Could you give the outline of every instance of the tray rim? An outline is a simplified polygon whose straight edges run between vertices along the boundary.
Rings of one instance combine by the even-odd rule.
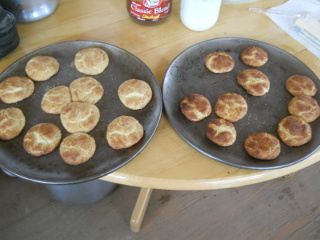
[[[165,99],[165,89],[167,81],[166,80],[168,74],[175,61],[177,61],[183,54],[187,52],[191,49],[202,44],[216,40],[245,40],[264,44],[276,49],[282,52],[290,55],[301,63],[306,68],[316,76],[318,82],[319,81],[319,77],[303,62],[292,54],[284,50],[277,46],[258,40],[249,38],[241,37],[220,37],[216,38],[213,38],[198,42],[188,47],[179,53],[172,61],[167,69],[163,78],[162,91],[164,110],[164,112],[167,117],[170,124],[179,136],[190,146],[200,153],[211,159],[227,165],[228,165],[242,169],[257,170],[270,170],[279,169],[291,166],[296,164],[306,159],[312,155],[318,150],[320,149],[320,142],[316,148],[304,157],[296,161],[285,164],[274,166],[267,167],[245,166],[228,162],[212,156],[208,153],[204,151],[200,148],[191,143],[177,128],[173,123],[172,125],[173,117],[169,114],[167,105]],[[320,89],[317,90],[320,91]]]
[[[102,172],[93,176],[91,176],[79,179],[67,180],[69,181],[57,180],[53,181],[26,176],[23,173],[19,172],[18,173],[5,165],[0,160],[0,168],[11,173],[16,176],[29,181],[44,184],[55,184],[59,185],[76,184],[98,179],[111,173],[119,169],[130,162],[142,152],[147,146],[152,139],[154,135],[158,129],[162,116],[163,112],[163,107],[162,98],[163,100],[162,91],[159,82],[153,72],[144,61],[143,61],[134,54],[125,49],[122,48],[115,45],[100,41],[82,40],[74,40],[72,41],[64,41],[55,43],[41,47],[30,52],[24,55],[13,62],[3,70],[0,74],[0,78],[8,69],[12,67],[20,61],[33,55],[37,52],[55,46],[66,44],[80,43],[96,45],[97,44],[105,46],[122,51],[127,54],[130,55],[142,64],[150,73],[153,79],[155,80],[157,88],[156,90],[159,95],[159,102],[157,103],[159,110],[159,114],[155,121],[155,127],[147,140],[141,148],[137,152],[120,164],[106,172]]]

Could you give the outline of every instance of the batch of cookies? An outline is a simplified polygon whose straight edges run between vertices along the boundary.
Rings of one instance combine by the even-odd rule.
[[[25,151],[33,156],[40,156],[51,153],[59,146],[59,153],[64,162],[70,165],[78,165],[86,162],[93,157],[96,150],[96,143],[94,138],[89,134],[97,125],[100,119],[100,111],[96,104],[102,97],[105,91],[101,83],[92,76],[103,73],[109,64],[109,55],[101,48],[92,47],[82,49],[75,54],[74,65],[77,71],[86,76],[71,81],[70,86],[59,86],[49,89],[43,96],[40,104],[44,114],[59,114],[61,123],[69,135],[62,139],[62,133],[58,126],[49,122],[36,124],[28,130],[23,139],[23,147]],[[26,76],[14,76],[3,80],[0,84],[0,100],[7,104],[15,104],[33,95],[35,88],[34,81],[47,81],[59,72],[59,63],[55,57],[38,55],[31,58],[25,66]],[[117,150],[131,147],[142,139],[144,132],[144,128],[135,117],[122,115],[110,122],[106,130],[105,138],[110,147]],[[132,110],[143,109],[152,99],[152,90],[147,82],[137,79],[125,80],[118,88],[118,96],[123,105]],[[27,119],[21,109],[13,106],[0,110],[0,140],[11,140],[20,135],[26,124]]]
[[[277,158],[281,151],[280,139],[285,144],[291,147],[296,147],[305,144],[311,140],[312,136],[312,131],[309,123],[314,121],[320,116],[320,108],[316,99],[313,98],[317,91],[315,83],[309,78],[303,75],[294,75],[286,80],[285,87],[293,96],[292,100],[288,104],[288,116],[279,121],[277,131],[278,137],[266,132],[257,132],[247,136],[243,144],[246,151],[249,155],[255,159],[264,160],[271,160]],[[206,137],[218,146],[225,147],[233,145],[237,138],[237,132],[233,123],[242,119],[247,113],[248,109],[248,105],[244,97],[236,93],[228,92],[220,95],[215,105],[214,112],[218,117],[210,121],[206,129]],[[260,67],[267,63],[269,57],[266,51],[260,47],[256,46],[249,46],[242,49],[239,55],[244,64],[251,67],[237,74],[237,83],[249,94],[257,97],[265,95],[270,90],[270,80],[264,73],[256,68]],[[191,121],[198,122],[211,115],[213,109],[209,100],[205,96],[195,93],[191,93],[183,98],[180,102],[180,109],[183,115]],[[235,63],[232,56],[224,52],[214,52],[206,56],[205,61],[206,68],[211,72],[217,74],[230,72],[234,69]]]

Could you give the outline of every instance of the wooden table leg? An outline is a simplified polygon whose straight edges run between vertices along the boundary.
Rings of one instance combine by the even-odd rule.
[[[153,189],[149,188],[141,188],[139,195],[132,214],[130,222],[130,226],[132,231],[135,232],[139,232],[141,224],[143,220],[145,212],[147,208],[151,194]]]

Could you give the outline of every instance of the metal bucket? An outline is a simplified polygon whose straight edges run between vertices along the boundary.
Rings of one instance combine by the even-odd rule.
[[[101,200],[111,193],[116,188],[118,184],[113,183],[97,179],[96,180],[88,181],[83,183],[69,184],[46,184],[44,185],[49,191],[52,197],[58,201],[68,204],[78,205],[89,204],[97,202]],[[15,174],[7,170],[0,168],[5,174],[11,177],[16,177]]]
[[[59,0],[0,0],[1,4],[3,8],[4,8],[13,14],[16,18],[17,22],[33,22],[44,18],[52,14],[56,9],[58,5]]]
[[[101,200],[112,192],[116,188],[117,184],[97,179],[98,180],[94,180],[82,183],[64,185],[48,184],[47,183],[46,187],[49,191],[54,199],[55,199],[66,204],[74,204],[78,205],[94,203]]]

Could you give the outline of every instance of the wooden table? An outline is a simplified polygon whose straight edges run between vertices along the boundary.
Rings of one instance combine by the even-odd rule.
[[[228,37],[240,37],[256,39],[276,46],[294,55],[303,62],[320,78],[320,61],[302,45],[292,38],[265,15],[247,11],[248,7],[260,7],[267,8],[282,4],[286,0],[271,0],[267,1],[259,0],[250,4],[232,5],[222,4],[219,18],[215,26],[206,32],[196,32],[188,30],[182,23],[179,16],[180,1],[174,0],[172,14],[161,24],[154,26],[142,26],[131,20],[126,9],[125,1],[103,0],[60,0],[58,8],[53,14],[46,18],[37,22],[17,25],[21,40],[20,44],[16,50],[0,60],[0,72],[22,56],[44,46],[64,41],[83,40],[100,41],[118,46],[134,54],[147,64],[162,86],[162,80],[169,65],[177,55],[187,48],[199,42],[213,38]],[[236,187],[260,182],[283,176],[297,171],[320,161],[320,150],[300,163],[284,168],[273,170],[253,170],[241,169],[220,163],[205,156],[192,148],[177,134],[168,121],[165,115],[163,115],[156,133],[151,141],[143,151],[132,161],[118,170],[102,178],[103,180],[142,188],[131,221],[131,229],[138,232],[144,215],[152,189],[183,190],[204,190]]]

